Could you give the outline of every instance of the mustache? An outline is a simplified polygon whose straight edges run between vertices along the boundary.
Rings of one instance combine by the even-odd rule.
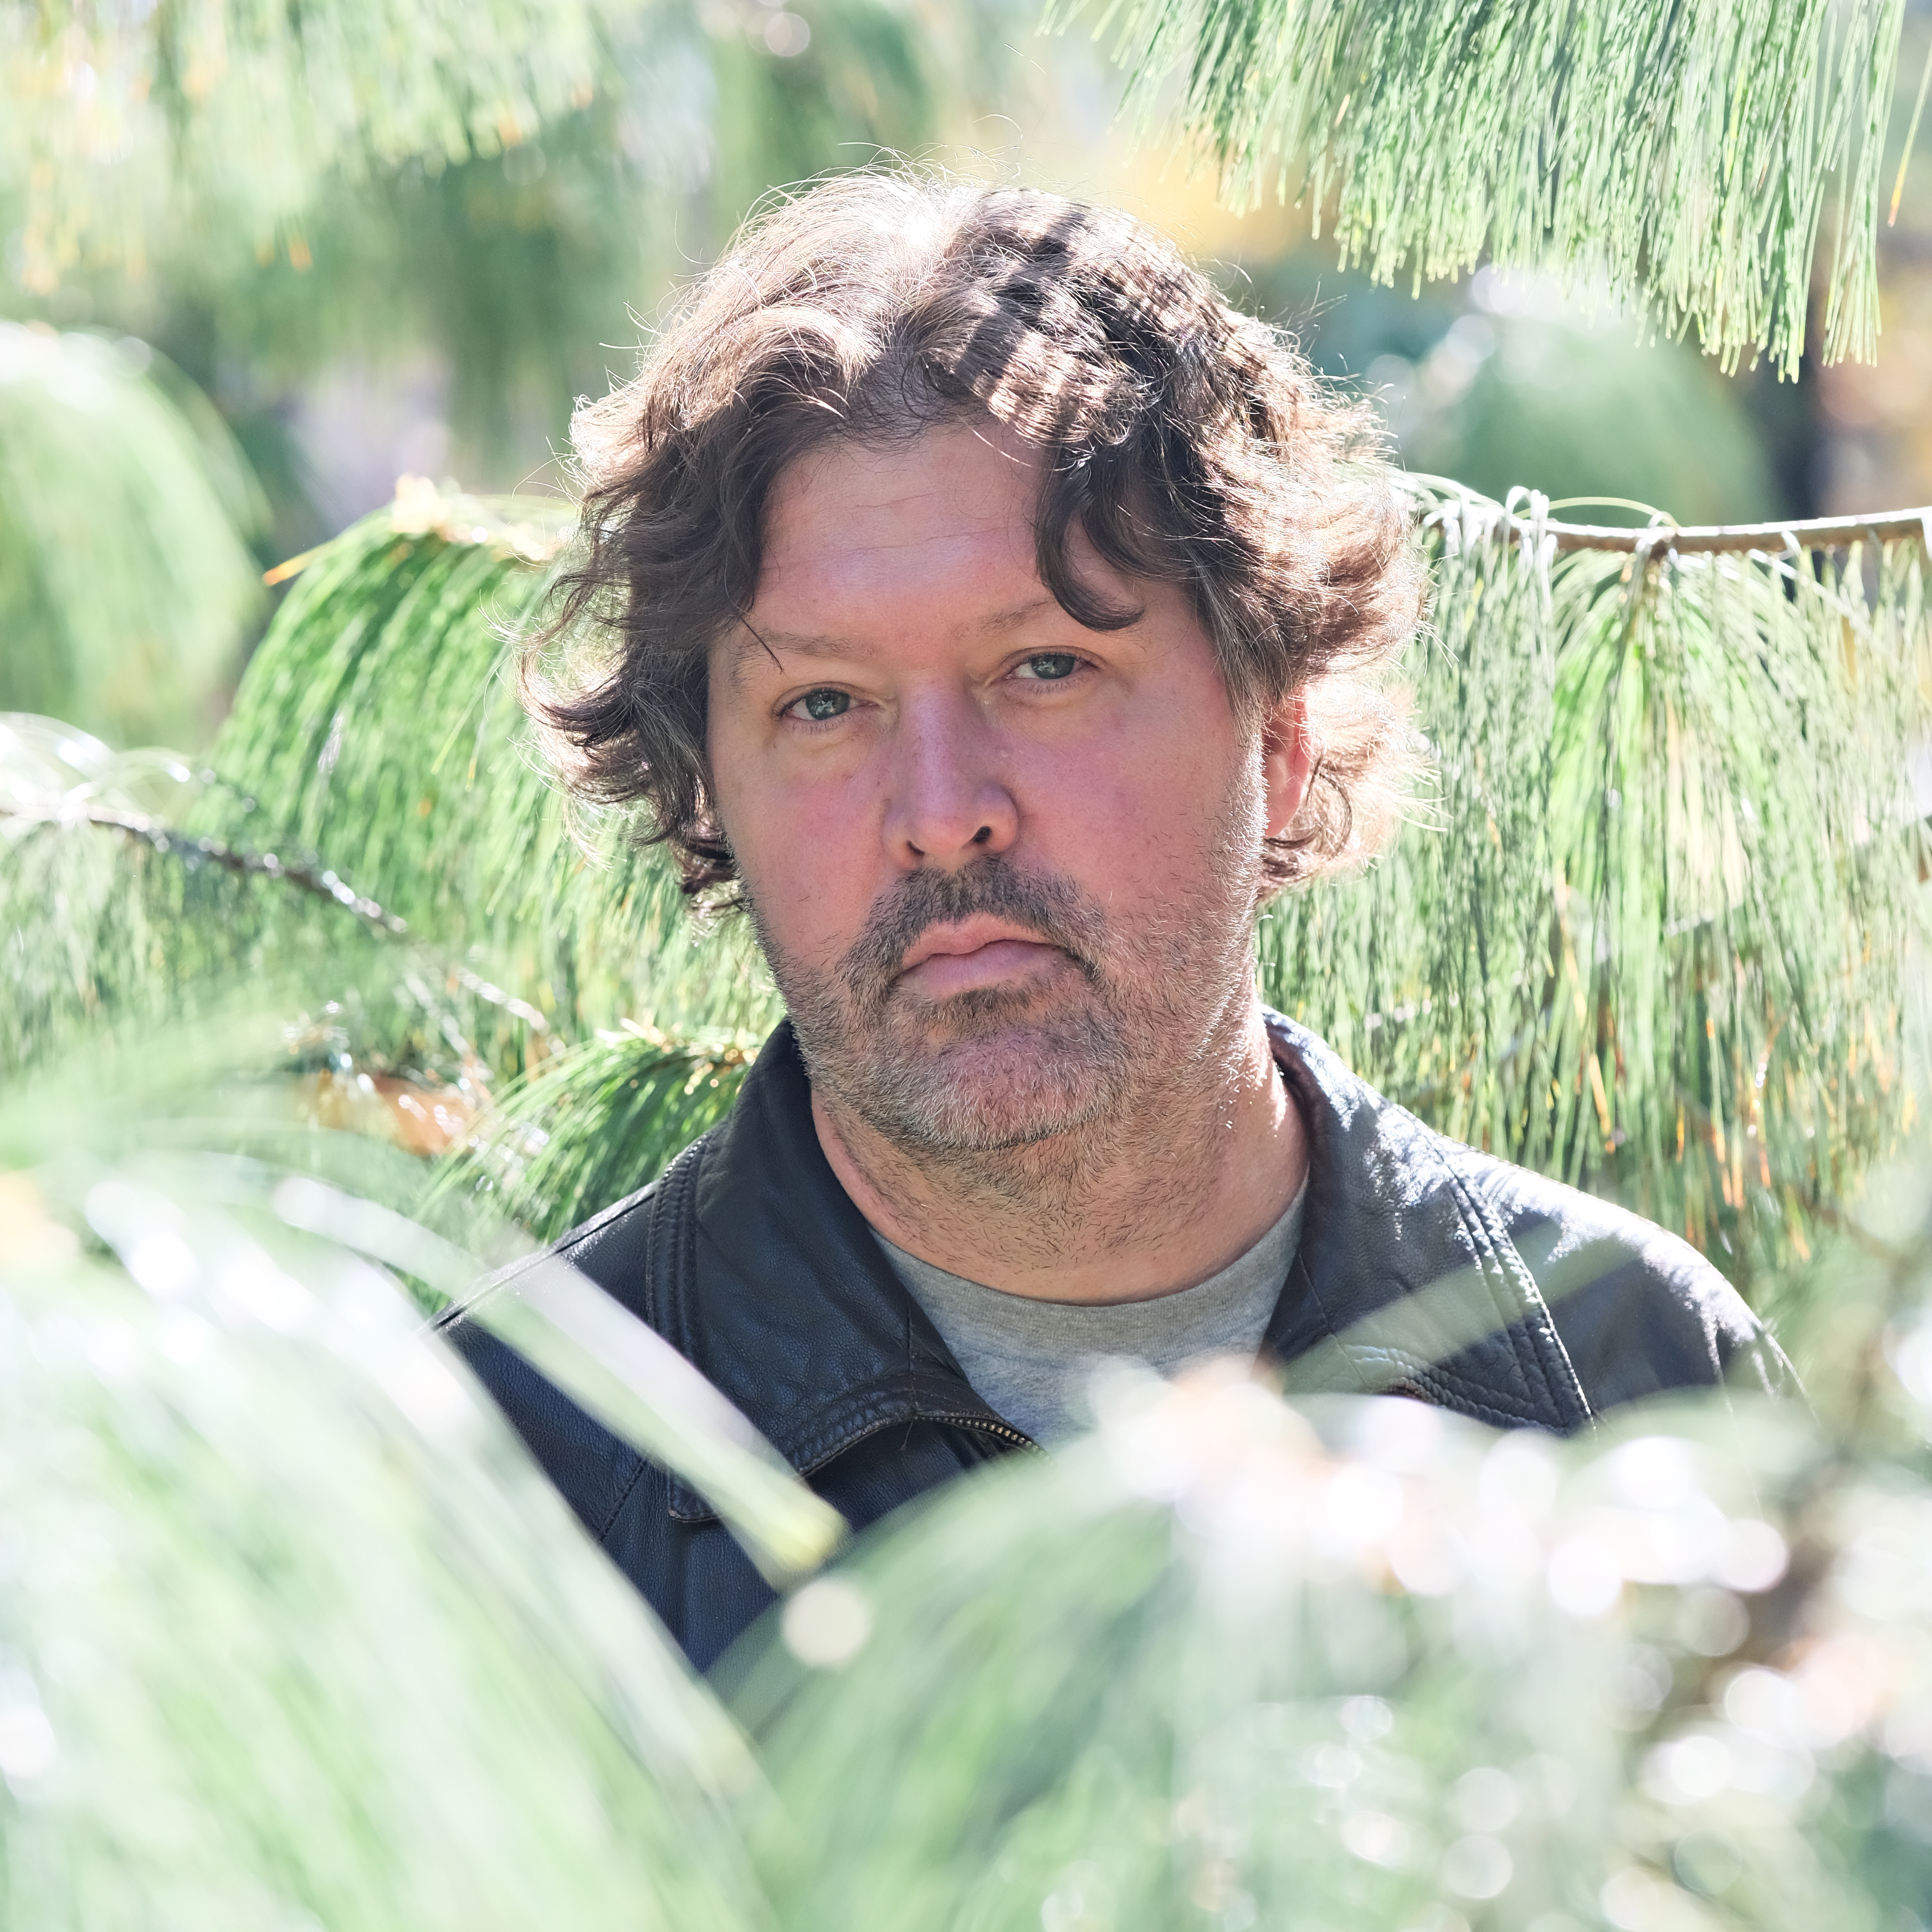
[[[1104,918],[1071,882],[1061,878],[1020,871],[996,854],[952,873],[922,869],[904,877],[878,901],[841,964],[840,976],[850,994],[862,1004],[883,1005],[910,948],[929,928],[984,914],[1023,928],[1067,954],[1090,981],[1097,983],[1099,974],[1094,956]]]

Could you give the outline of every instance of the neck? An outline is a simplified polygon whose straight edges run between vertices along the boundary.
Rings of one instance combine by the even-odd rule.
[[[890,1142],[814,1084],[812,1108],[818,1140],[839,1182],[874,1228],[918,1258],[983,1285],[1028,1298],[1097,1304],[1151,1299],[1197,1285],[1238,1258],[1278,1220],[1300,1187],[1308,1166],[1304,1125],[1274,1064],[1258,1002],[1249,996],[1211,1052],[1157,1080],[1104,1120],[1022,1148],[942,1158],[908,1152]]]

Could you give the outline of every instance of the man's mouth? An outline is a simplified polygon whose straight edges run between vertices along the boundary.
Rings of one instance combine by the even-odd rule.
[[[1060,948],[1011,922],[977,915],[962,922],[928,928],[908,950],[898,980],[927,998],[938,1000],[997,985],[1009,984],[1042,974],[1066,956]]]

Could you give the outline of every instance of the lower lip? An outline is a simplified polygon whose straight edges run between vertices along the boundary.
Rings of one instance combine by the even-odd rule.
[[[1037,975],[1060,956],[1058,949],[1042,943],[1001,939],[966,953],[932,955],[902,975],[902,982],[928,998],[938,999]]]

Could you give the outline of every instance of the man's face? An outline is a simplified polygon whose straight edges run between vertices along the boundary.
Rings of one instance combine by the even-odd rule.
[[[992,1152],[1094,1125],[1195,1071],[1253,998],[1249,950],[1263,835],[1283,826],[1299,802],[1305,761],[1292,708],[1264,734],[1237,722],[1206,634],[1179,589],[1121,578],[1076,538],[1076,568],[1110,603],[1144,614],[1122,631],[1090,632],[1060,610],[1037,576],[1030,520],[1038,471],[1025,447],[991,428],[937,428],[896,447],[834,443],[782,475],[769,504],[762,574],[748,624],[715,648],[710,671],[710,751],[716,809],[817,1088],[908,1153]]]

